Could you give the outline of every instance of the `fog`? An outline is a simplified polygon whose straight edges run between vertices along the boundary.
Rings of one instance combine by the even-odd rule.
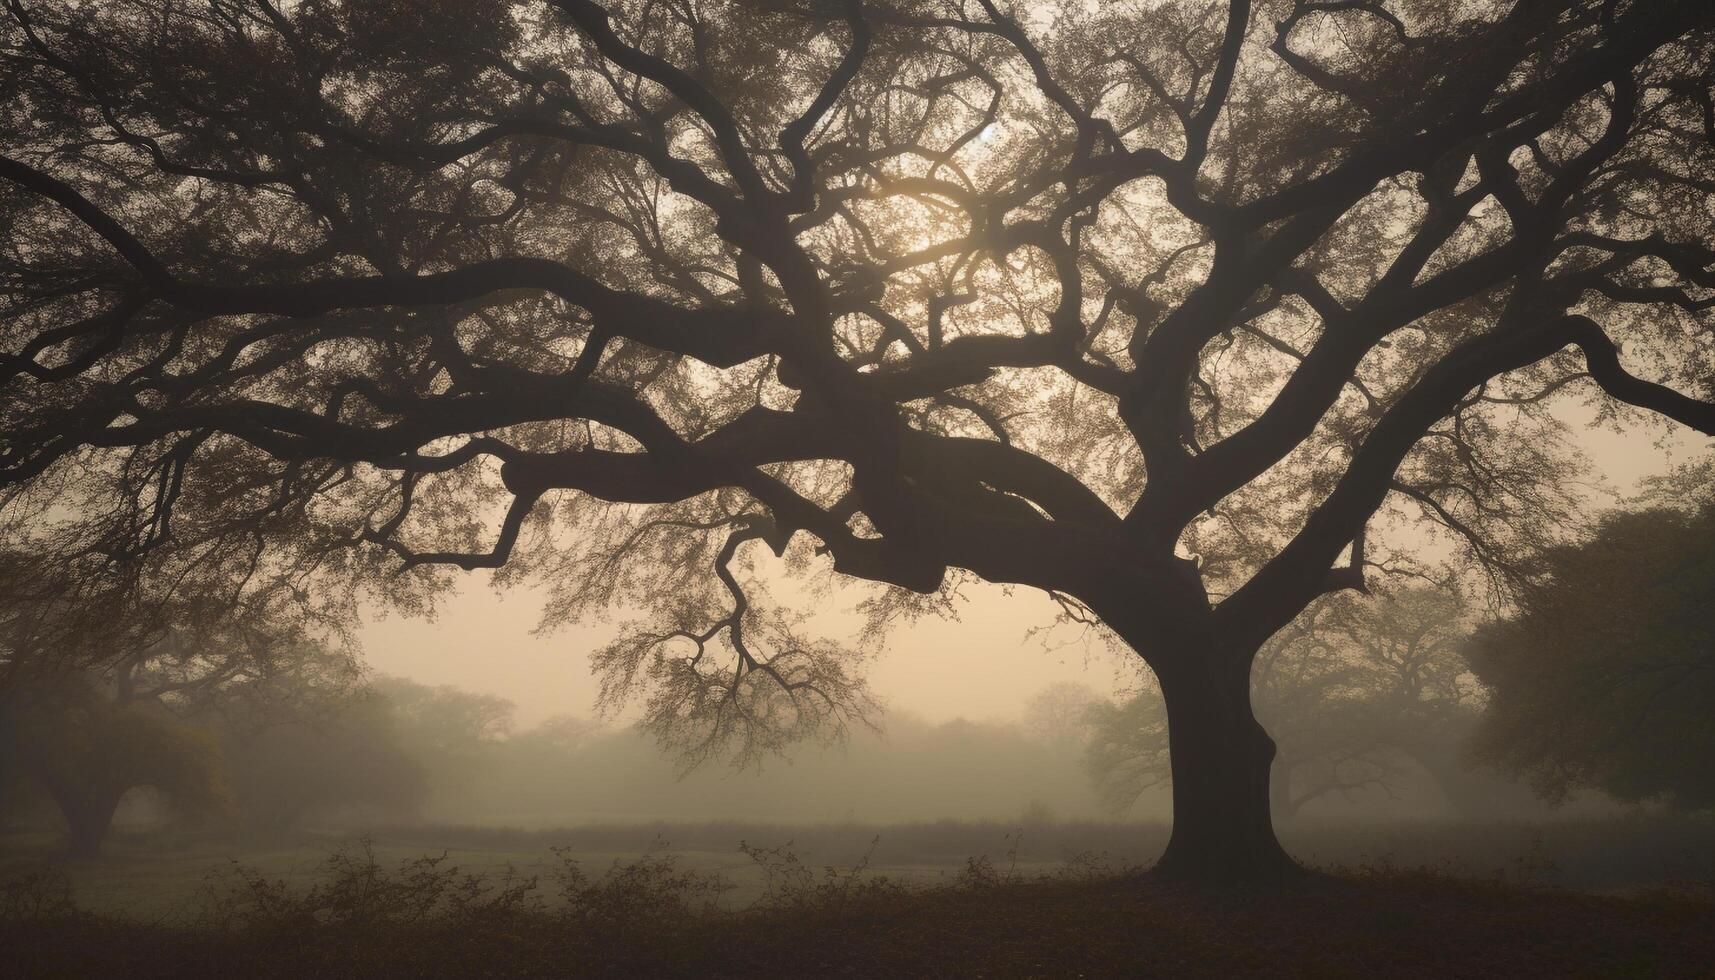
[[[1715,934],[1715,3],[1695,0],[10,0],[0,5],[0,877],[0,974],[57,976],[1239,976],[1712,975]]]
[[[1052,681],[1075,681],[1112,693],[1137,684],[1142,663],[1099,643],[1087,643],[1072,629],[1032,635],[1054,624],[1055,606],[1041,593],[973,583],[956,619],[926,619],[898,627],[866,673],[887,708],[930,721],[972,720],[991,721],[1018,720],[1031,696]],[[365,661],[378,672],[500,696],[514,702],[523,725],[562,713],[585,714],[591,712],[599,687],[589,668],[588,652],[606,642],[614,631],[610,622],[572,623],[541,630],[541,599],[527,589],[492,590],[483,573],[471,573],[445,598],[433,620],[394,615],[366,620],[360,633]],[[848,588],[821,602],[814,628],[839,635],[851,631],[857,622],[850,610],[864,592]]]
[[[1135,689],[1148,670],[1134,656],[1086,640],[1080,630],[1052,630],[1057,609],[1042,593],[973,582],[953,619],[928,618],[896,626],[880,656],[866,670],[873,687],[888,709],[928,721],[1017,721],[1030,697],[1053,682],[1077,682],[1109,696]],[[612,622],[543,623],[541,597],[527,587],[511,586],[501,592],[487,586],[488,573],[464,573],[430,618],[369,614],[359,627],[365,660],[374,670],[434,685],[445,684],[505,698],[517,705],[519,723],[530,724],[555,714],[588,714],[599,687],[588,666],[588,652],[612,638]],[[1634,428],[1597,424],[1589,406],[1571,403],[1559,407],[1579,450],[1592,459],[1594,480],[1586,491],[1592,506],[1609,506],[1638,492],[1642,483],[1705,451],[1708,441],[1681,427],[1662,425]],[[850,611],[864,591],[855,587],[805,601],[818,607],[813,627],[836,634],[849,633],[857,621]],[[776,581],[775,588],[793,589],[791,581]]]
[[[364,700],[352,708],[257,729],[238,721],[218,722],[237,809],[222,820],[193,819],[191,827],[238,840],[286,842],[317,836],[456,827],[553,831],[589,825],[656,827],[710,823],[771,827],[860,824],[877,828],[950,821],[1038,829],[1060,823],[1164,827],[1172,809],[1166,785],[1145,788],[1118,806],[1101,794],[1089,757],[1090,729],[1083,714],[1065,711],[1065,697],[1101,699],[1094,689],[1064,684],[1037,692],[1015,720],[935,721],[895,710],[840,744],[799,746],[789,755],[744,768],[708,764],[688,771],[644,734],[626,725],[561,714],[533,723],[501,699],[384,676],[373,677]],[[1278,819],[1284,829],[1426,821],[1451,825],[1472,819],[1562,823],[1624,814],[1626,808],[1590,795],[1550,808],[1519,783],[1476,770],[1465,774],[1483,798],[1479,810],[1468,810],[1423,768],[1407,765],[1382,784],[1325,795]],[[183,825],[187,816],[160,793],[141,786],[126,795],[115,821],[117,832],[156,833]],[[51,832],[56,816],[46,800],[14,784],[6,815],[12,833]],[[981,832],[972,831],[967,840],[982,846]]]
[[[356,833],[374,825],[469,826],[539,830],[595,824],[737,823],[887,825],[948,820],[1037,825],[1058,820],[1162,824],[1172,815],[1167,784],[1146,786],[1116,803],[1091,770],[1090,720],[1077,712],[1046,720],[1043,696],[1070,689],[1087,702],[1116,705],[1136,696],[1159,703],[1152,677],[1136,657],[1084,627],[1056,621],[1059,608],[1040,592],[972,583],[949,616],[922,618],[895,628],[865,670],[883,710],[830,744],[795,744],[741,766],[716,758],[691,767],[635,726],[635,707],[598,715],[589,652],[612,638],[611,621],[544,623],[541,597],[526,588],[494,589],[483,572],[463,575],[426,616],[370,615],[360,624],[358,687],[374,712],[397,713],[399,700],[480,704],[481,721],[461,711],[359,731],[357,743],[388,742],[418,784],[388,801],[323,799],[310,792],[286,815],[239,814],[236,822],[294,832]],[[1365,782],[1313,799],[1281,826],[1309,827],[1326,821],[1573,820],[1624,814],[1625,808],[1590,792],[1550,807],[1526,786],[1467,760],[1460,763],[1483,806],[1475,813],[1450,800],[1448,789],[1413,761],[1393,765],[1386,781]],[[1591,424],[1579,409],[1565,410],[1604,480],[1588,488],[1594,506],[1622,500],[1701,446],[1684,432],[1664,428],[1652,439]],[[300,768],[337,768],[353,741],[314,743],[317,731],[340,728],[343,706],[287,716],[277,724],[311,738],[295,761]],[[799,592],[817,631],[846,635],[858,629],[859,588],[812,596]],[[142,829],[170,826],[176,814],[164,795],[141,787],[125,795],[116,824]],[[14,778],[8,821],[23,829],[51,827],[56,818],[43,799]],[[268,758],[246,755],[240,744],[271,732],[220,722],[230,766],[269,765]],[[290,779],[261,769],[235,783]],[[794,594],[791,580],[765,573],[772,587]]]

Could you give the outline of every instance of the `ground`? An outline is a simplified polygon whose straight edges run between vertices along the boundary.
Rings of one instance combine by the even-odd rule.
[[[618,828],[571,831],[577,851],[547,852],[542,835],[445,828],[400,829],[365,846],[326,839],[239,854],[196,838],[121,838],[111,859],[96,864],[26,863],[20,838],[0,839],[10,853],[11,890],[0,894],[0,972],[10,976],[684,976],[1643,977],[1715,977],[1715,903],[1708,883],[1706,825],[1688,824],[1676,841],[1659,826],[1629,854],[1634,867],[1647,865],[1655,850],[1680,854],[1690,881],[1581,890],[1548,883],[1582,839],[1620,860],[1610,828],[1511,829],[1533,847],[1487,875],[1461,876],[1430,860],[1403,871],[1395,858],[1423,857],[1421,849],[1346,866],[1286,891],[1196,891],[1162,882],[1133,867],[1086,854],[1069,862],[1049,861],[990,824],[891,828],[912,846],[870,851],[868,867],[817,868],[785,848],[754,856],[712,844],[737,829],[772,846],[771,828],[678,827],[686,847],[645,856],[618,846]],[[798,828],[814,853],[833,854],[850,845],[859,828]],[[958,863],[944,853],[961,839],[999,835],[988,856]],[[1100,841],[1099,828],[1061,828],[1074,842]],[[433,841],[452,846],[438,862],[415,861]],[[1056,831],[1037,827],[1037,852],[1063,842],[1040,842]],[[563,879],[570,858],[585,874]]]

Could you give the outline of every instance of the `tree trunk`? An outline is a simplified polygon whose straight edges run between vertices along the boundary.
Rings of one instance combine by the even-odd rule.
[[[95,801],[89,807],[67,815],[70,832],[69,854],[78,858],[99,858],[102,844],[108,834],[117,806],[117,800],[110,803]]]
[[[1168,714],[1174,817],[1170,841],[1155,870],[1169,878],[1204,883],[1279,882],[1304,873],[1278,843],[1271,819],[1271,771],[1276,745],[1255,718],[1250,701],[1248,657],[1220,656],[1212,651],[1195,651],[1168,669],[1157,669]]]
[[[110,829],[122,792],[97,791],[93,792],[78,792],[57,781],[50,782],[42,780],[67,823],[69,833],[68,855],[74,858],[86,859],[99,857],[102,844]]]

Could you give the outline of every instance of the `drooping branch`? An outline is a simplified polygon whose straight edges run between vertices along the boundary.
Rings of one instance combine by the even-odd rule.
[[[784,745],[808,739],[841,740],[851,725],[873,725],[876,705],[861,677],[852,673],[852,655],[835,647],[802,641],[781,618],[781,610],[759,613],[731,565],[742,545],[762,540],[778,555],[786,550],[788,535],[760,514],[743,514],[723,523],[729,528],[712,568],[731,603],[704,628],[686,622],[667,632],[636,631],[626,634],[593,657],[594,668],[602,677],[604,704],[619,704],[641,686],[648,690],[644,726],[680,755],[681,764],[692,769],[714,755],[728,755],[736,765],[752,764]],[[689,643],[691,653],[684,657],[670,650],[673,643]],[[715,643],[724,634],[725,659]]]

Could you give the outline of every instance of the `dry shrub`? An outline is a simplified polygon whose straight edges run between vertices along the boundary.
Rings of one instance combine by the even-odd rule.
[[[390,871],[376,859],[371,839],[363,838],[335,849],[322,864],[317,880],[306,889],[295,888],[283,878],[271,878],[235,860],[226,871],[212,875],[206,885],[202,925],[222,930],[292,933],[323,926],[358,928],[408,925],[443,919],[466,923],[513,919],[539,911],[536,877],[520,877],[509,865],[499,871],[466,873],[447,863],[447,853],[407,858]]]
[[[668,843],[659,837],[641,857],[628,861],[616,859],[600,878],[591,878],[571,855],[570,848],[556,847],[551,849],[560,864],[557,873],[564,905],[561,916],[572,923],[601,924],[632,922],[682,921],[692,917],[713,915],[719,911],[719,897],[734,886],[720,874],[681,867],[679,857],[668,851]]]
[[[75,919],[83,915],[73,900],[70,879],[62,870],[46,865],[31,865],[0,879],[0,923],[22,926]]]
[[[896,896],[906,891],[904,884],[887,876],[869,873],[869,866],[881,838],[877,834],[860,858],[848,868],[824,865],[819,874],[808,865],[792,850],[793,842],[771,848],[754,846],[745,841],[740,842],[739,849],[755,863],[764,875],[764,890],[754,907],[760,910],[841,910],[856,904]]]

